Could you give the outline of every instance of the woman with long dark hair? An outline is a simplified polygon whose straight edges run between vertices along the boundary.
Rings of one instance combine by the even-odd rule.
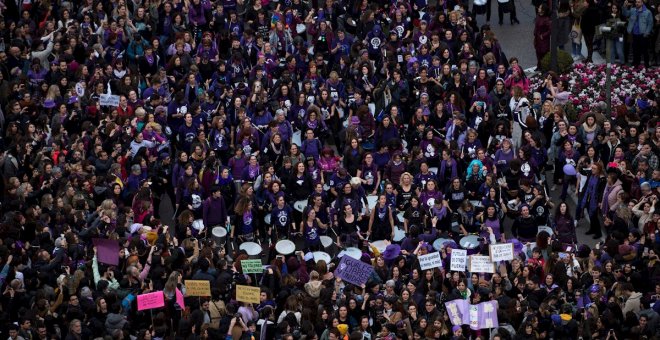
[[[555,212],[554,221],[554,226],[557,237],[560,242],[566,245],[574,245],[578,242],[575,230],[574,220],[569,211],[566,202],[561,202],[557,207]]]

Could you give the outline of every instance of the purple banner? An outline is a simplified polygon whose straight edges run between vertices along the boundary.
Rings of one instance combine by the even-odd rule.
[[[467,300],[457,299],[445,303],[446,308],[450,321],[454,325],[469,325],[472,330],[486,329],[498,327],[499,324],[497,316],[497,310],[498,306],[497,301],[489,301],[474,305],[470,305]]]
[[[338,277],[345,281],[359,286],[365,284],[368,280],[373,270],[372,266],[361,261],[354,259],[348,255],[344,255],[341,260],[337,268],[334,273],[336,277]]]
[[[99,239],[97,238],[92,240],[94,245],[97,249],[98,261],[102,263],[113,265],[119,265],[119,246],[118,241],[114,240],[104,239]]]

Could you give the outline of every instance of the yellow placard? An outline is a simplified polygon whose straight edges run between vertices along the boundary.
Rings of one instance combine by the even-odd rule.
[[[211,295],[210,282],[205,280],[185,280],[186,292],[186,296],[191,296],[210,297]]]
[[[259,304],[260,302],[260,287],[255,287],[240,285],[236,285],[236,301],[243,302]]]

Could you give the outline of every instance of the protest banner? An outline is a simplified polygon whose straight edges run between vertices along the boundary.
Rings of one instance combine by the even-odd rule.
[[[119,244],[116,240],[104,239],[100,239],[96,238],[92,240],[97,250],[97,258],[99,262],[111,265],[117,266],[119,263],[119,251],[120,249]]]
[[[196,296],[207,297],[211,296],[210,282],[205,280],[185,280],[186,292],[186,296]]]
[[[118,107],[119,105],[120,97],[116,95],[108,94],[101,94],[99,97],[99,103],[101,106],[105,106]]]
[[[491,262],[506,261],[511,261],[514,257],[514,245],[511,243],[502,243],[500,244],[491,244],[489,247]]]
[[[436,251],[436,252],[431,253],[424,255],[419,256],[418,258],[420,265],[421,270],[425,270],[429,269],[442,267],[442,259],[440,253]]]
[[[465,271],[467,266],[467,250],[463,249],[451,249],[450,270],[453,271]]]
[[[445,303],[446,308],[450,322],[455,326],[465,325],[469,325],[471,329],[476,330],[493,328],[499,325],[497,314],[498,302],[494,300],[472,305],[467,300],[457,299]]]
[[[181,291],[177,288],[176,288],[175,292],[176,298],[176,302],[179,306],[181,309],[185,309],[185,306],[184,297]]]
[[[137,298],[138,311],[164,307],[164,296],[162,291],[157,291],[155,292],[138,295]]]
[[[240,302],[252,303],[259,304],[260,302],[260,292],[261,292],[259,287],[255,287],[240,285],[236,285],[236,300]]]
[[[491,261],[490,256],[472,255],[469,258],[469,271],[473,273],[495,273],[495,264]]]
[[[263,267],[262,263],[260,259],[254,259],[250,260],[242,260],[241,263],[241,267],[244,274],[259,274],[263,273]]]
[[[340,278],[345,281],[359,286],[366,283],[368,281],[369,277],[373,271],[373,267],[370,265],[346,255],[344,255],[341,260],[337,268],[334,273],[336,277]]]

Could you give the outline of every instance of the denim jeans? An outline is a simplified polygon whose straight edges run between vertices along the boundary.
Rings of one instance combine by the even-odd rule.
[[[610,49],[609,62],[612,63],[616,60],[619,60],[619,63],[624,63],[626,58],[625,59],[624,50],[624,42],[618,38],[614,38],[616,39],[609,39],[607,43],[611,44]]]
[[[581,42],[580,44],[578,44],[571,42],[572,51],[572,55],[577,56],[581,55],[582,46]]]

